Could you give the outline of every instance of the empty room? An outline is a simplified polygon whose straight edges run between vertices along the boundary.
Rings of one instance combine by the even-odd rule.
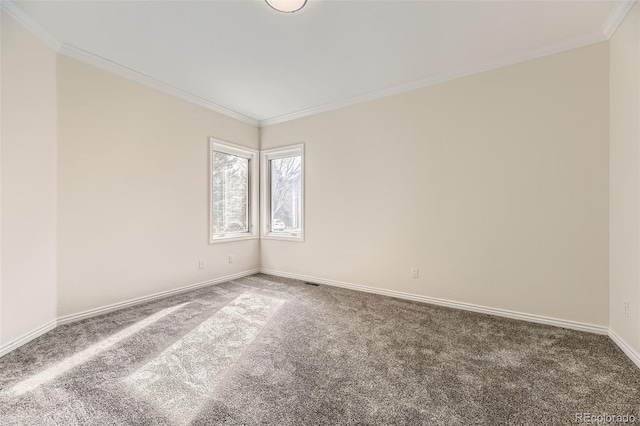
[[[640,423],[640,4],[633,1],[268,0],[132,1],[1,1],[0,83],[0,425],[535,425]]]

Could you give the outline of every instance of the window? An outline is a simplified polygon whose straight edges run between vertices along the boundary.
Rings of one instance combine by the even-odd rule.
[[[303,144],[261,151],[262,221],[262,238],[303,241],[304,223],[304,165]]]
[[[257,238],[258,212],[258,172],[257,151],[215,139],[210,137],[210,176],[211,180],[210,195],[210,243],[246,239]]]

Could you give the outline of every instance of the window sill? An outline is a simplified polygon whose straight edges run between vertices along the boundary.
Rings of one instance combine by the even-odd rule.
[[[299,242],[304,242],[304,237],[302,236],[291,236],[293,235],[287,236],[286,234],[274,233],[270,233],[261,236],[261,239],[272,240],[286,241]]]
[[[215,244],[229,242],[240,241],[258,239],[260,238],[256,235],[244,235],[240,236],[231,236],[225,237],[211,238],[209,242],[209,244]]]

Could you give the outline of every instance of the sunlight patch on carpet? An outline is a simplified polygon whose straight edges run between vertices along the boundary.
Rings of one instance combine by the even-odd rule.
[[[129,337],[188,304],[184,303],[160,311],[94,344],[70,357],[66,358],[47,369],[30,377],[30,378],[18,383],[8,390],[6,393],[12,396],[20,396],[35,389],[39,386],[54,379],[67,372],[90,360],[119,342]]]
[[[254,340],[271,317],[282,304],[284,300],[248,293],[243,293],[150,361],[124,379],[124,383],[141,399],[160,410],[176,424],[188,424],[211,396],[213,390],[220,378]]]

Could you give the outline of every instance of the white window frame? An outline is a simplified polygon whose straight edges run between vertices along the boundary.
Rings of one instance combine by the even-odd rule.
[[[305,167],[304,144],[292,145],[264,150],[260,151],[260,165],[261,207],[261,238],[274,240],[304,242],[305,228]],[[269,164],[270,160],[281,158],[291,157],[292,156],[301,156],[301,196],[300,219],[301,231],[299,236],[288,235],[278,232],[271,232],[270,228],[271,222],[271,176]]]
[[[209,142],[209,202],[208,206],[209,212],[209,243],[212,244],[225,242],[246,240],[259,238],[259,164],[258,151],[250,148],[235,144],[222,140],[210,137]],[[249,195],[248,200],[249,204],[248,209],[248,232],[228,234],[224,236],[214,237],[213,198],[213,155],[214,151],[249,159],[249,180],[248,185]]]

